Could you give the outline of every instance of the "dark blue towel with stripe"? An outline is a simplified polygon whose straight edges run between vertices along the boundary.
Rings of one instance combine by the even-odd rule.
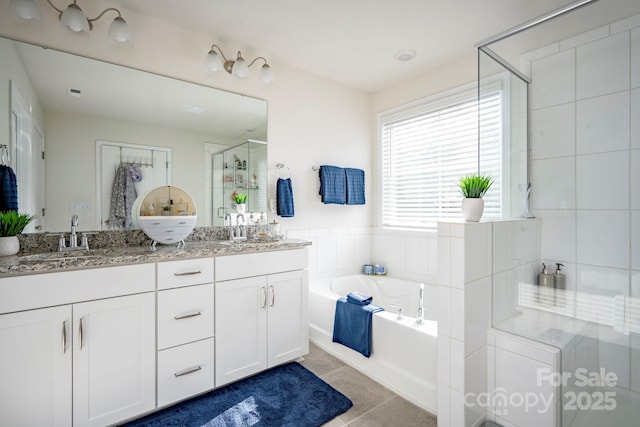
[[[365,173],[363,169],[345,168],[346,182],[346,203],[350,205],[365,205]]]
[[[277,204],[277,214],[282,217],[293,217],[295,212],[294,207],[294,202],[292,186],[292,182],[290,178],[285,179],[279,178],[277,182],[276,190]]]
[[[346,182],[344,169],[339,167],[328,165],[324,165],[320,167],[320,193],[322,202],[326,204],[346,204]]]
[[[336,302],[336,308],[334,322],[333,337],[333,341],[344,345],[354,350],[359,352],[366,357],[370,357],[371,353],[372,327],[372,319],[374,312],[383,311],[383,308],[372,304],[362,305],[349,303],[346,297],[341,297]]]
[[[11,167],[4,165],[0,165],[0,211],[18,211],[18,192],[16,175]]]

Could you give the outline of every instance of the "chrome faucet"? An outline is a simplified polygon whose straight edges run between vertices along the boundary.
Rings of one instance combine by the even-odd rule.
[[[71,218],[71,230],[69,238],[69,246],[67,247],[65,239],[65,233],[59,234],[58,251],[61,252],[75,250],[89,250],[88,238],[88,234],[94,234],[92,233],[82,233],[82,237],[80,247],[78,244],[77,228],[78,226],[78,216],[74,214]]]
[[[78,216],[74,214],[71,218],[71,231],[69,239],[69,247],[71,248],[75,248],[78,246],[77,243],[77,234],[78,220]]]
[[[424,284],[420,283],[419,299],[417,313],[416,318],[416,322],[418,323],[422,323],[424,319],[423,320],[424,314],[424,303],[423,299],[424,297]]]
[[[239,212],[236,216],[236,229],[235,238],[238,239],[246,239],[246,233],[245,218],[244,214],[240,213]]]

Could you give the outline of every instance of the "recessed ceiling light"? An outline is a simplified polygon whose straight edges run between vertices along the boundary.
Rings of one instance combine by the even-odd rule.
[[[205,110],[203,107],[201,107],[193,105],[184,105],[182,108],[184,111],[196,114],[200,114],[206,111]]]
[[[393,56],[396,60],[404,62],[412,60],[416,55],[416,52],[412,50],[403,50],[398,52]]]

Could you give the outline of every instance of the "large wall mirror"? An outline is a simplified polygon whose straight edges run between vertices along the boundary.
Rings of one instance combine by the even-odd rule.
[[[124,148],[123,154],[111,155],[118,161],[140,163],[146,168],[168,168],[167,184],[180,186],[189,192],[200,209],[197,226],[214,225],[213,205],[218,205],[212,190],[212,176],[213,154],[248,140],[267,141],[267,102],[263,100],[24,43],[0,37],[0,150],[4,145],[8,154],[2,156],[3,161],[14,169],[19,181],[20,211],[30,211],[38,217],[28,231],[68,231],[71,215],[79,216],[79,230],[106,230],[101,209],[105,184],[100,169],[105,167],[96,143]],[[159,155],[167,161],[150,161]],[[40,153],[43,146],[45,154],[44,161]],[[137,151],[130,147],[144,147]]]

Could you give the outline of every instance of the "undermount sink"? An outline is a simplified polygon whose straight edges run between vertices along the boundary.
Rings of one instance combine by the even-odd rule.
[[[219,241],[218,243],[225,245],[251,244],[258,244],[275,243],[280,241],[280,239],[274,238],[261,238],[257,239],[245,239],[229,240]]]
[[[46,253],[29,255],[21,256],[19,258],[21,262],[48,262],[69,261],[89,259],[96,258],[97,255],[83,253],[81,252],[56,252],[54,253]]]

